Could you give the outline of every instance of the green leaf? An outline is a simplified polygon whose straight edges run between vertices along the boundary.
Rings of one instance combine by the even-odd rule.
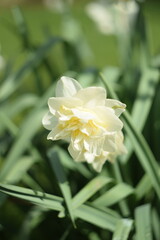
[[[135,193],[137,200],[139,200],[143,198],[152,188],[152,184],[151,184],[149,176],[147,174],[143,175],[143,176],[137,185],[135,189]]]
[[[145,171],[148,175],[149,176],[153,186],[159,198],[160,198],[160,179],[158,175],[158,165],[155,158],[150,149],[149,146],[144,138],[141,133],[137,131],[137,129],[132,122],[132,119],[129,113],[127,112],[128,111],[124,112],[122,117],[124,124],[125,129],[129,137],[132,142],[135,152],[141,164]],[[101,74],[101,78],[109,93],[112,98],[118,99],[115,93],[111,87],[108,83],[108,82],[104,80],[103,76]]]
[[[78,207],[85,202],[91,197],[100,189],[105,185],[113,181],[113,179],[102,176],[99,176],[97,177],[92,180],[83,188],[74,196],[72,204],[73,204],[73,208],[77,208]]]
[[[38,103],[39,98],[37,98],[39,97],[33,94],[26,94],[24,95],[23,95],[19,97],[18,97],[13,101],[8,104],[8,101],[5,105],[4,103],[3,112],[4,112],[11,118],[15,117],[18,114],[22,111],[26,109],[27,108],[35,106],[36,103]]]
[[[153,208],[152,210],[151,221],[153,229],[153,234],[154,232],[155,239],[160,239],[160,220],[159,211],[157,211],[157,208]]]
[[[18,130],[17,126],[12,122],[12,121],[4,112],[0,112],[0,119],[1,125],[0,127],[1,131],[5,129],[8,129],[11,133],[12,135],[13,133],[13,136],[17,134]]]
[[[0,172],[0,179],[1,181],[5,181],[7,177],[7,176],[10,172],[10,171],[19,159],[20,156],[29,145],[32,138],[41,126],[41,120],[44,115],[46,111],[44,110],[39,110],[29,115],[29,116],[25,121],[21,129],[20,134],[21,135],[18,135],[16,140],[6,159],[4,164]]]
[[[131,230],[133,222],[133,220],[127,219],[122,219],[118,221],[115,231],[113,235],[113,236],[112,240],[125,240],[129,239],[128,236],[129,238],[129,234]]]
[[[119,203],[120,201],[128,196],[134,192],[134,189],[130,186],[124,183],[120,183],[118,184],[109,190],[107,191],[102,195],[94,201],[94,204],[102,206],[110,206],[114,204]]]
[[[36,161],[36,159],[34,159],[34,158],[30,156],[25,156],[27,157],[23,157],[17,161],[17,162],[9,172],[5,180],[8,184],[11,183],[9,184],[17,183],[25,174]]]
[[[23,199],[40,206],[43,207],[44,207],[57,211],[64,211],[63,203],[63,199],[59,197],[38,191],[34,191],[30,189],[24,188],[17,186],[5,184],[0,184],[0,191],[3,193],[8,194],[15,197]]]
[[[131,119],[130,115],[126,112],[123,118],[124,125],[128,135],[130,138],[133,144],[135,151],[136,154],[143,168],[148,175],[156,192],[159,198],[160,198],[160,180],[158,171],[159,167],[157,162],[149,146],[141,133],[139,133],[133,125]]]
[[[75,209],[75,215],[83,220],[93,224],[102,228],[105,229],[109,230],[113,232],[115,229],[115,227],[119,218],[115,217],[114,217],[106,212],[104,211],[106,210],[97,208],[93,205],[81,205],[79,208]]]
[[[43,192],[38,191],[34,191],[30,189],[20,187],[12,185],[4,184],[0,184],[0,192],[31,202],[39,206],[44,208],[62,212],[66,211],[65,210],[63,206],[64,201],[63,198],[59,197]],[[75,218],[76,217],[93,224],[101,228],[106,229],[113,232],[117,223],[120,218],[116,213],[113,214],[114,211],[109,209],[99,208],[91,204],[89,205],[82,205],[74,211]]]
[[[66,177],[64,170],[61,164],[59,155],[58,154],[58,149],[54,148],[56,149],[51,149],[48,151],[48,155],[52,169],[54,172],[58,181],[58,183],[65,201],[68,211],[74,226],[75,226],[74,217],[72,206],[71,192],[70,189],[69,184]]]
[[[0,174],[0,179],[1,181],[5,181],[5,179],[10,170],[16,163],[23,152],[27,149],[30,144],[30,141],[42,125],[41,120],[42,122],[42,117],[43,117],[47,110],[40,109],[47,103],[48,98],[52,96],[55,88],[55,83],[53,83],[50,88],[46,91],[37,104],[33,110],[27,116],[22,124],[21,128],[13,145],[10,151],[7,156],[4,164],[1,169]]]
[[[136,240],[152,240],[152,236],[151,221],[151,213],[150,204],[147,204],[136,208],[135,213],[135,217],[136,233]]]
[[[131,115],[132,117],[132,121],[139,131],[142,131],[143,128],[147,119],[152,103],[154,98],[157,87],[157,86],[159,79],[159,70],[155,69],[148,68],[147,70],[146,67],[143,71],[138,88],[133,106]],[[126,138],[125,142],[128,152],[127,154],[122,156],[121,159],[124,162],[126,162],[129,158],[131,155],[133,148],[132,144],[129,139],[130,138]],[[144,112],[143,113],[143,114],[140,113]]]

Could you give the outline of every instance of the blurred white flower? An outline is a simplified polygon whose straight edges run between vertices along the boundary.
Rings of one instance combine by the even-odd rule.
[[[73,0],[43,0],[44,5],[49,9],[55,11],[59,12],[63,12],[65,9],[66,8],[66,4],[69,5],[71,5],[73,2]]]
[[[102,167],[106,160],[113,161],[117,155],[122,154],[126,152],[123,142],[123,135],[121,130],[123,126],[123,124],[119,118],[120,114],[125,110],[125,105],[119,101],[111,99],[106,99],[106,92],[104,88],[100,87],[94,87],[82,88],[80,84],[75,80],[71,78],[63,76],[58,82],[56,88],[56,96],[48,99],[49,112],[44,117],[42,121],[44,127],[50,131],[47,139],[55,140],[62,139],[69,141],[69,146],[68,150],[75,161],[80,162],[85,161],[93,165],[93,167],[97,172],[101,171]]]
[[[64,8],[64,4],[62,0],[43,0],[44,5],[49,9],[55,11],[62,12]]]
[[[95,22],[100,31],[104,34],[114,34],[115,32],[115,26],[114,19],[112,15],[111,8],[111,6],[107,5],[107,7],[102,4],[94,2],[90,2],[86,7],[86,10],[91,19]]]
[[[99,2],[92,2],[87,5],[86,8],[87,13],[96,24],[100,31],[104,34],[108,34],[127,33],[131,29],[134,22],[139,9],[138,4],[133,0],[129,0],[131,1],[119,1],[115,3],[106,4]]]

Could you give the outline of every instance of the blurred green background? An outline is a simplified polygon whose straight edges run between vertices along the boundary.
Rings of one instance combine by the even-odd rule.
[[[91,19],[87,15],[85,9],[86,4],[95,1],[80,0],[75,0],[70,8],[71,13],[75,20],[78,21],[89,46],[91,47],[92,56],[86,61],[86,65],[94,65],[101,68],[107,65],[119,65],[117,41],[114,35],[104,35],[100,33]],[[41,44],[47,38],[47,34],[51,34],[54,36],[61,36],[63,29],[63,18],[62,14],[53,9],[48,9],[45,4],[41,1],[22,1],[23,3],[19,4],[24,15],[25,21],[26,21],[31,42],[35,44]],[[22,49],[22,45],[18,37],[14,31],[14,28],[16,28],[13,15],[14,15],[14,7],[17,5],[10,1],[1,1],[0,5],[0,39],[1,51],[6,59],[13,61],[17,63],[21,62],[21,56],[23,59]],[[159,53],[160,49],[160,32],[159,28],[160,22],[160,1],[146,1],[143,5],[144,14],[147,26],[147,30],[149,39],[150,49],[152,56]]]

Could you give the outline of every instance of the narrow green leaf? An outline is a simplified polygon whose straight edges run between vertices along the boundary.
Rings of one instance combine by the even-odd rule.
[[[136,199],[139,200],[143,198],[149,191],[150,190],[152,189],[152,184],[151,184],[149,176],[147,174],[143,175],[143,176],[137,185],[135,189],[135,191]]]
[[[118,183],[123,183],[123,179],[119,163],[118,163],[116,160],[112,166],[114,171],[114,175],[117,182]],[[126,217],[130,215],[131,214],[130,211],[127,201],[125,199],[123,200],[118,203],[121,211],[124,217],[125,215]]]
[[[152,236],[151,221],[151,213],[150,204],[147,204],[136,208],[135,213],[135,217],[136,233],[136,240],[152,240]]]
[[[43,189],[39,184],[33,177],[26,173],[25,176],[24,174],[22,179],[21,179],[24,184],[28,187],[34,190],[35,191],[39,191],[43,192]]]
[[[139,133],[133,125],[131,119],[130,115],[126,112],[124,115],[123,119],[124,125],[128,135],[130,138],[133,144],[135,151],[140,162],[145,171],[148,175],[157,194],[160,199],[160,180],[158,171],[159,167],[157,162],[146,141],[141,133]]]
[[[124,183],[120,183],[118,184],[109,190],[94,201],[94,204],[102,206],[110,206],[116,203],[118,203],[123,199],[125,198],[134,192],[134,189],[130,186]]]
[[[30,142],[30,141],[35,134],[37,132],[41,125],[41,120],[44,115],[46,111],[44,110],[38,110],[40,111],[35,111],[34,114],[29,115],[29,116],[25,121],[21,129],[20,135],[17,136],[17,139],[14,144],[6,159],[6,160],[0,172],[0,179],[1,181],[5,181],[10,171],[18,160],[20,155],[22,154],[25,149],[29,146]]]
[[[137,131],[136,127],[133,125],[131,115],[126,111],[123,115],[122,117],[126,131],[129,137],[132,142],[135,152],[141,164],[145,171],[148,175],[149,176],[153,186],[159,198],[160,198],[160,179],[158,175],[158,165],[155,158],[150,149],[149,146],[144,138],[141,133]],[[113,98],[118,99],[115,93],[111,87],[108,83],[108,82],[104,80],[103,76],[101,75],[102,80],[104,83],[104,84],[109,92],[110,96]]]
[[[147,70],[146,67],[143,71],[138,88],[136,95],[136,98],[134,102],[131,115],[132,117],[132,121],[139,131],[142,131],[148,116],[153,100],[159,79],[159,70],[155,69],[148,68]],[[121,159],[124,163],[129,159],[133,149],[132,143],[131,143],[129,138],[126,138],[125,142],[128,152],[127,154],[122,156]],[[143,113],[143,114],[140,113],[144,112]]]
[[[8,102],[5,103],[3,108],[2,111],[7,114],[10,118],[13,118],[14,117],[22,111],[26,109],[27,108],[35,106],[35,105],[38,101],[39,100],[38,96],[37,96],[33,94],[25,94],[23,95],[18,97],[13,101],[8,104]]]
[[[151,221],[153,229],[153,231],[155,238],[153,239],[160,239],[160,220],[159,211],[157,211],[157,208],[153,208],[152,210],[152,214],[151,217],[152,217]]]
[[[0,120],[1,124],[0,129],[2,130],[6,129],[10,131],[13,136],[17,134],[18,130],[17,126],[12,122],[12,121],[5,113],[1,112],[0,113]]]
[[[122,219],[118,221],[115,231],[113,235],[113,236],[112,240],[125,240],[129,239],[129,234],[131,230],[133,224],[133,220],[127,219]]]
[[[55,149],[51,149],[48,151],[48,155],[52,169],[54,172],[58,181],[59,186],[61,190],[63,196],[65,200],[66,205],[72,221],[74,226],[75,226],[74,217],[72,206],[71,192],[70,189],[69,184],[66,177],[64,170],[61,164],[59,155],[58,154],[58,149],[57,151],[55,147]]]
[[[53,94],[55,87],[55,83],[53,83],[50,88],[46,91],[39,101],[35,107],[28,115],[25,119],[23,123],[15,141],[10,151],[0,172],[0,181],[4,181],[8,174],[10,170],[18,160],[21,154],[27,149],[30,144],[30,141],[32,138],[36,133],[42,124],[41,122],[43,117],[47,110],[46,111],[42,109],[41,109],[46,103],[49,97],[53,96]]]
[[[83,188],[74,196],[72,204],[74,209],[78,207],[85,202],[91,197],[101,188],[105,185],[113,181],[113,179],[102,176],[99,176],[97,177],[92,180]]]
[[[62,212],[65,210],[63,206],[64,201],[63,198],[52,195],[42,192],[38,191],[34,191],[30,189],[20,187],[6,184],[0,184],[0,192],[31,202],[37,205],[45,208]],[[113,232],[117,223],[120,218],[116,213],[112,214],[113,210],[95,207],[95,206],[91,204],[89,205],[82,205],[74,211],[75,217],[79,218],[90,223],[95,225],[101,228],[106,229]]]
[[[33,191],[33,190],[16,186],[12,185],[4,184],[0,184],[0,191],[3,193],[8,194],[15,197],[23,199],[38,205],[42,207],[45,207],[53,210],[60,211],[64,211],[63,203],[63,199],[59,197],[45,193],[37,191]]]
[[[9,172],[5,180],[8,184],[11,183],[9,184],[17,183],[25,174],[28,170],[36,161],[37,160],[32,158],[34,157],[28,156],[24,157],[23,157],[17,161],[17,162],[12,168]]]
[[[105,229],[109,230],[113,232],[115,229],[115,227],[119,218],[116,218],[109,214],[104,211],[106,210],[99,209],[94,206],[90,205],[81,205],[79,208],[75,209],[75,215],[83,220],[93,224],[102,228]]]

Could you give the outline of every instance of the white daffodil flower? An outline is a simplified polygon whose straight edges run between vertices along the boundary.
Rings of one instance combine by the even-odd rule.
[[[101,87],[94,87],[82,88],[80,84],[75,80],[71,78],[63,76],[58,82],[56,88],[56,96],[48,99],[49,112],[44,117],[42,121],[43,124],[46,129],[50,130],[47,139],[54,140],[63,139],[70,142],[68,150],[73,159],[78,162],[82,162],[85,161],[91,164],[96,171],[100,172],[106,160],[113,161],[117,155],[122,154],[126,152],[125,146],[123,144],[123,136],[122,131],[123,124],[119,117],[125,109],[126,105],[117,100],[110,99],[106,99],[106,90]]]
[[[121,34],[125,34],[129,32],[133,25],[135,21],[135,19],[139,10],[139,7],[137,3],[133,0],[128,0],[130,1],[119,1],[114,3],[98,2],[90,2],[90,3],[86,5],[86,11],[89,16],[96,24],[98,28],[102,33],[107,35],[112,34],[116,34],[114,35]]]

